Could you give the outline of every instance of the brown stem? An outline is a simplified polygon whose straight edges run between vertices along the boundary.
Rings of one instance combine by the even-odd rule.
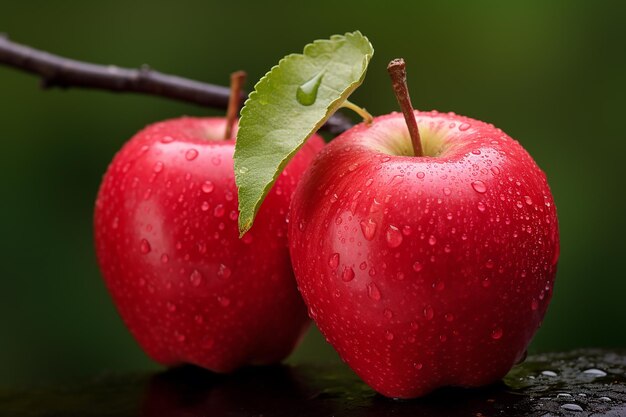
[[[402,58],[398,58],[391,61],[388,65],[387,69],[390,75],[395,95],[402,111],[408,128],[415,157],[416,156],[423,156],[423,152],[419,130],[411,102],[406,79],[406,66],[405,62]]]
[[[225,135],[224,139],[230,139],[232,135],[232,130],[242,104],[241,96],[241,92],[247,76],[246,72],[242,71],[237,71],[232,73],[230,79],[230,95],[227,110]]]
[[[164,97],[207,107],[226,109],[229,102],[230,92],[229,88],[161,73],[144,66],[139,69],[129,69],[108,65],[100,65],[83,62],[58,56],[10,41],[6,35],[0,33],[0,63],[41,77],[43,89],[56,87],[63,88],[77,87],[106,90],[116,92],[132,92]],[[338,134],[352,127],[352,122],[344,115],[334,114],[322,128],[333,134]],[[242,103],[247,94],[241,92]]]

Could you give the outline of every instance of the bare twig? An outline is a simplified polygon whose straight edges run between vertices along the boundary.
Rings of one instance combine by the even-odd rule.
[[[0,63],[41,77],[43,88],[68,88],[72,87],[98,89],[116,92],[132,92],[164,97],[214,108],[227,109],[229,100],[230,88],[196,81],[177,76],[160,73],[145,65],[138,69],[132,69],[87,63],[55,55],[13,42],[4,34],[0,34]],[[350,128],[353,124],[346,117],[336,114],[325,124],[324,129],[335,135]],[[247,94],[242,93],[242,103]]]

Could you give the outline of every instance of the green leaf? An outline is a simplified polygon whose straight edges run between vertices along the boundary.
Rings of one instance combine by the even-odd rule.
[[[374,50],[367,38],[357,31],[343,35],[334,35],[328,40],[318,40],[305,46],[303,54],[292,54],[285,57],[258,82],[242,109],[234,156],[235,173],[239,202],[239,228],[241,235],[250,229],[259,207],[280,173],[309,137],[314,134],[362,82]]]

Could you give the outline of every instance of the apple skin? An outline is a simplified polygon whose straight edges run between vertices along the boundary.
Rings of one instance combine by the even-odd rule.
[[[367,384],[384,396],[402,398],[420,397],[441,386],[479,387],[501,379],[521,358],[541,323],[551,298],[559,251],[559,239],[556,211],[546,177],[522,146],[493,125],[453,114],[415,112],[426,153],[427,157],[401,156],[412,155],[408,133],[402,114],[396,113],[375,118],[371,125],[360,124],[334,139],[318,156],[302,178],[292,202],[289,227],[290,249],[298,286],[316,324],[341,357]]]
[[[121,317],[144,351],[157,362],[166,365],[190,363],[218,372],[229,372],[246,364],[267,364],[280,361],[292,351],[309,324],[306,309],[297,290],[289,258],[286,217],[291,198],[301,176],[324,142],[319,136],[312,137],[291,161],[263,203],[253,228],[240,240],[237,225],[238,203],[233,164],[235,139],[223,140],[226,123],[224,118],[194,118],[184,117],[150,125],[127,142],[111,163],[101,185],[95,206],[95,242],[98,261],[107,286]]]

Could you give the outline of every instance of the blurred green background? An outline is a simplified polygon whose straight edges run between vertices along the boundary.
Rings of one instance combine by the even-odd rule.
[[[623,265],[625,226],[624,182],[626,70],[625,5],[619,2],[546,1],[507,2],[331,1],[298,2],[228,1],[37,1],[0,0],[0,30],[19,42],[81,60],[132,67],[147,63],[159,70],[226,86],[230,72],[243,68],[249,73],[249,86],[287,53],[298,52],[311,40],[358,29],[368,36],[377,50],[366,80],[351,99],[377,115],[397,109],[385,68],[389,59],[402,56],[407,60],[414,105],[418,108],[452,111],[494,123],[522,143],[547,173],[557,204],[561,230],[562,251],[555,295],[543,327],[533,341],[533,352],[589,346],[626,347],[626,276]],[[41,92],[37,78],[0,66],[0,234],[0,385],[15,385],[58,381],[111,370],[156,368],[137,347],[117,315],[98,273],[92,241],[92,210],[97,187],[110,159],[123,143],[146,124],[171,117],[222,113],[158,98],[81,90]],[[314,328],[289,361],[338,361],[337,356]]]

